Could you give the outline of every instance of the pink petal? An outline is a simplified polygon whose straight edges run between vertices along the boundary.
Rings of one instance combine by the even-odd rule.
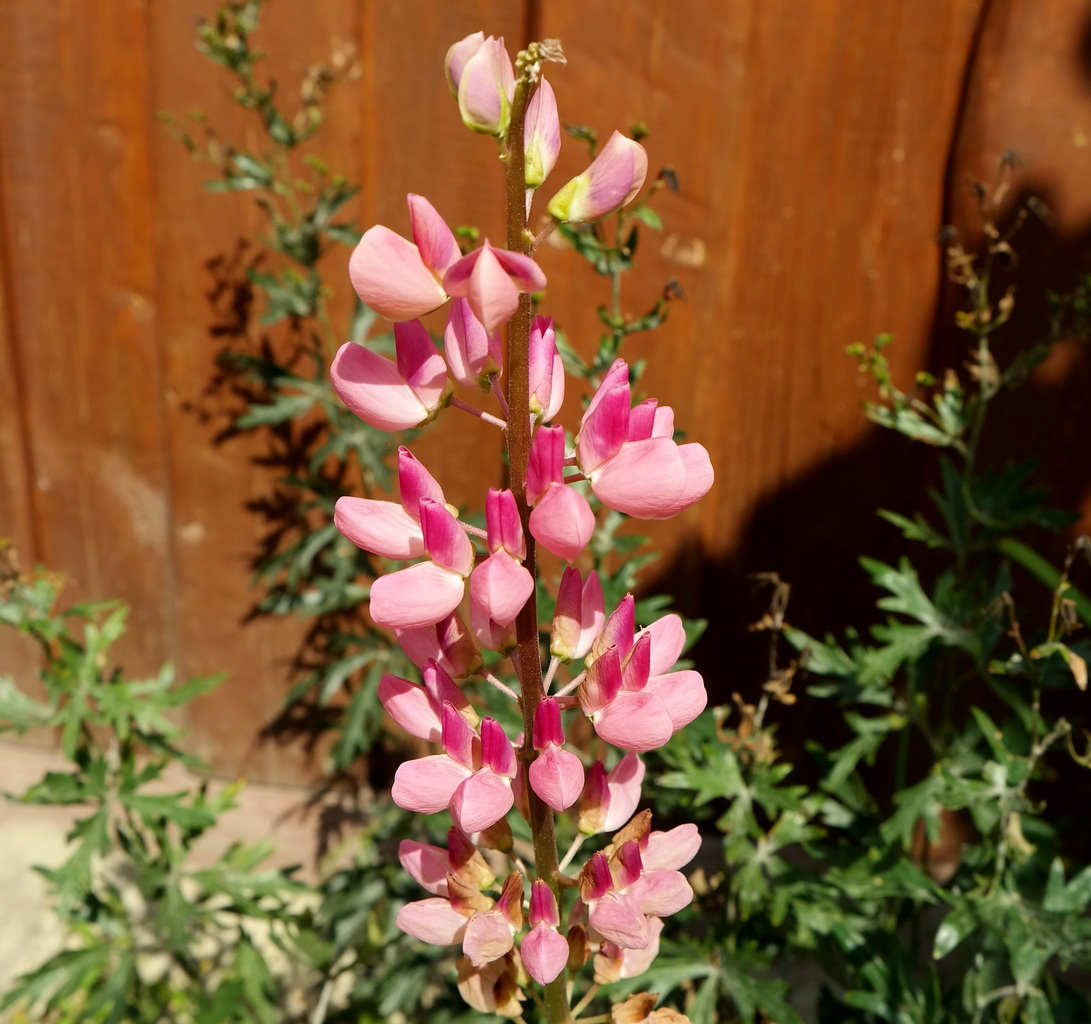
[[[411,735],[432,742],[440,742],[442,735],[441,719],[438,708],[423,688],[392,674],[384,674],[381,679],[378,688],[378,697],[388,715],[403,729]]]
[[[401,560],[419,557],[424,551],[423,535],[418,524],[400,505],[387,501],[344,496],[336,500],[334,522],[338,530],[359,548],[385,558]]]
[[[403,869],[424,888],[440,897],[448,894],[447,875],[451,868],[450,858],[447,850],[431,845],[403,839],[399,846],[398,857]]]
[[[606,776],[607,796],[607,810],[603,825],[603,831],[615,831],[628,822],[635,812],[640,800],[642,783],[646,772],[646,767],[636,754],[630,752],[625,755]]]
[[[519,291],[532,293],[543,290],[548,282],[544,273],[532,257],[508,250],[490,247],[492,254],[503,270],[511,279]]]
[[[515,778],[517,767],[514,749],[503,728],[495,719],[486,716],[481,723],[481,763],[483,767],[488,766],[495,774],[511,779]]]
[[[418,505],[425,548],[430,558],[439,565],[464,578],[469,576],[474,564],[474,554],[472,545],[454,515],[443,505],[430,499],[422,498]]]
[[[665,744],[674,732],[672,719],[662,700],[656,695],[645,692],[633,693],[623,691],[592,718],[598,737],[615,746],[640,753],[655,749]]]
[[[503,550],[520,561],[526,557],[526,546],[520,517],[514,494],[510,489],[501,490],[491,487],[487,493],[485,506],[488,544],[491,554]]]
[[[547,427],[542,425],[535,431],[529,456],[527,480],[527,499],[529,504],[534,505],[551,483],[563,484],[563,464],[565,456],[565,440],[563,427],[558,425]]]
[[[681,494],[663,508],[655,517],[661,519],[670,517],[690,506],[707,494],[714,482],[714,472],[707,450],[697,442],[679,446],[678,450],[685,468],[685,483]]]
[[[638,519],[661,518],[678,500],[686,487],[686,470],[677,445],[673,441],[663,438],[651,438],[646,440],[625,443],[615,455],[589,475],[594,494],[608,506]]]
[[[499,333],[489,336],[465,299],[456,297],[452,302],[444,334],[444,351],[451,373],[459,382],[468,387],[487,387],[486,376],[500,372],[502,357]]]
[[[425,265],[439,278],[448,268],[462,256],[454,235],[444,220],[427,199],[420,195],[411,194],[407,196],[413,240]]]
[[[331,381],[338,394],[352,412],[371,426],[391,432],[404,430],[425,422],[431,414],[393,362],[358,344],[349,342],[342,345],[331,365],[330,372]]]
[[[686,637],[681,618],[675,614],[669,614],[661,617],[641,632],[651,637],[651,658],[649,668],[650,675],[655,676],[668,672],[678,659],[684,649]]]
[[[627,439],[631,441],[645,439],[653,435],[653,426],[658,402],[653,398],[643,401],[631,409]]]
[[[701,837],[696,824],[683,824],[667,832],[650,832],[643,841],[641,853],[645,870],[664,869],[677,869],[688,863],[700,849]]]
[[[528,188],[537,188],[543,183],[555,166],[561,146],[561,134],[558,110],[554,91],[543,76],[528,105],[526,114],[524,147],[526,167],[525,183]]]
[[[550,485],[531,512],[528,522],[529,529],[537,541],[553,554],[569,562],[574,562],[590,540],[595,528],[595,517],[585,497],[573,487],[558,483]]]
[[[662,919],[657,917],[647,917],[647,928],[649,939],[648,946],[642,950],[634,950],[628,949],[622,950],[620,975],[621,979],[634,978],[648,970],[658,955],[660,947],[660,935],[664,926]]]
[[[668,916],[689,905],[693,898],[693,891],[680,871],[657,869],[644,872],[627,890],[627,894],[635,900],[644,914],[660,917]]]
[[[520,956],[524,966],[532,978],[541,985],[546,985],[555,980],[564,969],[567,963],[569,952],[568,942],[557,930],[543,923],[534,927],[523,940],[520,946]]]
[[[380,577],[371,585],[370,602],[370,615],[378,625],[396,629],[417,628],[435,624],[457,608],[463,596],[465,583],[462,576],[433,562],[422,562],[397,572]]]
[[[584,414],[576,444],[577,458],[582,472],[588,476],[620,452],[627,438],[630,409],[630,391],[627,381],[622,385],[606,388],[604,383],[596,393],[595,399]]]
[[[445,396],[447,385],[447,366],[428,333],[418,319],[394,324],[394,330],[398,370],[417,396],[424,408],[432,412],[437,409]]]
[[[452,908],[450,902],[443,898],[433,898],[407,904],[398,912],[396,923],[401,930],[419,940],[436,945],[449,945],[457,943],[463,938],[468,922],[467,918]]]
[[[668,406],[659,406],[655,411],[655,416],[651,436],[667,437],[673,439],[675,427],[674,414],[673,409]]]
[[[513,623],[534,590],[534,582],[529,571],[504,550],[500,550],[477,565],[470,577],[470,594],[471,606],[481,615],[490,619],[503,628]]]
[[[424,263],[418,247],[381,224],[366,231],[350,257],[349,274],[354,288],[364,303],[381,316],[393,321],[410,320],[438,308],[447,297],[436,276]]]
[[[432,814],[445,810],[459,785],[469,777],[470,772],[445,754],[427,756],[402,763],[397,770],[391,792],[392,799],[400,807],[417,813]]]
[[[547,882],[541,879],[535,879],[532,884],[528,918],[531,928],[541,924],[551,927],[559,927],[560,921],[556,899]]]
[[[678,672],[652,677],[645,688],[644,693],[654,694],[662,701],[670,716],[673,724],[673,730],[677,731],[689,724],[704,710],[707,704],[707,695],[701,674],[693,670],[683,670]]]
[[[419,502],[422,497],[430,498],[440,504],[444,504],[443,491],[433,477],[405,446],[398,446],[398,467],[401,502],[406,512],[419,524]]]
[[[490,768],[484,768],[460,783],[453,793],[450,805],[453,820],[464,833],[475,833],[488,828],[504,817],[514,804],[514,797],[509,780],[494,774]]]
[[[551,745],[531,763],[528,774],[530,784],[536,794],[555,811],[559,812],[569,807],[579,799],[584,785],[584,771],[582,763],[576,755],[556,745]]]
[[[602,937],[626,949],[643,949],[648,945],[649,935],[644,915],[636,901],[627,895],[610,891],[589,908],[589,923]]]
[[[489,36],[465,62],[458,80],[458,100],[460,113],[465,124],[475,131],[501,136],[506,132],[510,116],[510,105],[514,92],[514,72],[502,40]]]
[[[473,55],[479,50],[485,39],[483,31],[477,31],[454,44],[448,49],[445,59],[445,70],[449,86],[453,94],[457,95],[459,82],[466,64]]]
[[[510,925],[503,915],[496,911],[474,913],[466,929],[463,944],[463,950],[473,966],[479,968],[502,957],[511,950],[514,944],[514,939]]]
[[[608,393],[618,388],[629,388],[629,368],[624,359],[618,358],[611,365],[585,410],[583,419],[585,420],[594,413],[597,407]]]
[[[480,765],[479,752],[480,748],[477,735],[464,716],[460,714],[453,703],[445,701],[442,706],[442,741],[446,754],[463,767],[467,773],[472,773]]]
[[[539,702],[535,714],[532,731],[532,739],[535,749],[542,751],[551,744],[563,745],[565,741],[559,706],[555,697],[546,697]]]
[[[585,678],[578,688],[577,693],[578,702],[585,715],[591,717],[599,713],[619,696],[622,680],[620,662],[616,648],[610,647],[588,667]]]
[[[591,165],[580,175],[568,182],[551,200],[548,207],[549,213],[555,220],[576,223],[596,220],[629,203],[643,185],[647,172],[647,154],[639,144],[615,131]]]
[[[591,658],[596,658],[613,646],[622,658],[629,652],[635,640],[635,600],[632,594],[628,593],[612,612],[594,641],[591,652]]]
[[[500,329],[513,316],[518,304],[518,290],[510,277],[503,269],[493,254],[493,250],[486,241],[481,255],[475,263],[468,284],[466,298],[475,314],[490,334]]]

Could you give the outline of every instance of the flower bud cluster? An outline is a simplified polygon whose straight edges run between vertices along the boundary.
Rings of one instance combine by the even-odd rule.
[[[546,986],[592,960],[595,980],[604,982],[637,975],[654,960],[664,919],[688,904],[693,894],[681,870],[700,845],[695,825],[652,832],[649,812],[637,813],[645,767],[638,755],[660,746],[703,711],[707,696],[698,672],[673,669],[686,641],[680,618],[670,614],[640,629],[631,594],[608,611],[598,574],[577,567],[597,523],[587,492],[604,505],[642,520],[671,517],[697,501],[713,484],[713,467],[702,445],[675,443],[673,412],[651,399],[632,407],[629,367],[619,358],[606,373],[581,418],[572,452],[559,423],[565,384],[552,318],[540,315],[519,344],[525,345],[531,439],[524,494],[493,488],[484,500],[486,530],[469,527],[445,498],[441,485],[404,446],[398,453],[399,501],[339,498],[334,524],[353,544],[385,559],[413,563],[381,576],[370,587],[370,615],[377,624],[390,628],[421,673],[422,683],[385,674],[377,692],[387,714],[405,731],[440,748],[398,767],[392,799],[407,811],[451,814],[447,848],[405,841],[398,852],[403,867],[431,896],[404,906],[396,919],[403,930],[426,943],[462,945],[458,986],[469,1003],[480,1010],[518,1017],[530,981]],[[426,198],[408,196],[411,241],[380,225],[365,232],[350,259],[350,279],[363,302],[394,323],[394,359],[352,342],[342,347],[330,367],[333,386],[349,408],[372,427],[396,432],[427,423],[452,406],[509,429],[500,333],[525,294],[544,290],[546,277],[530,255],[496,248],[488,242],[463,255],[449,226]],[[450,48],[445,71],[464,123],[506,145],[520,88],[533,88],[522,127],[527,205],[556,164],[561,135],[555,96],[536,65],[530,75],[521,54],[518,77],[501,40],[475,33]],[[550,633],[548,672],[535,694],[517,693],[484,669],[486,650],[516,659],[517,620],[536,592],[525,533],[565,563]],[[631,201],[643,185],[648,159],[640,145],[615,133],[588,169],[560,189],[547,206],[554,221],[595,220]],[[508,815],[521,812],[536,827],[531,801],[550,815],[571,813],[581,841],[615,833],[571,876],[566,863],[528,880],[523,860],[514,857]],[[479,716],[463,687],[477,675],[521,703],[528,735],[508,736],[499,720]],[[565,716],[586,718],[600,739],[623,752],[609,768],[566,743]],[[442,353],[418,319],[450,301]],[[497,395],[500,415],[485,413],[456,397],[456,385]],[[512,864],[502,881],[493,870],[505,852]],[[558,670],[569,680],[550,695]]]

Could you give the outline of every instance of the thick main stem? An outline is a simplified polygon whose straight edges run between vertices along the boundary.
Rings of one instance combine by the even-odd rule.
[[[523,564],[536,580],[537,576],[534,540],[529,530],[529,510],[526,498],[527,472],[532,435],[529,401],[529,340],[532,318],[531,296],[522,293],[516,312],[508,323],[505,376],[507,381],[508,423],[506,431],[510,486],[518,507],[528,552]],[[507,249],[529,256],[532,242],[527,229],[524,142],[525,114],[532,86],[522,67],[512,104],[508,138],[508,161],[506,179]],[[533,757],[532,741],[534,718],[544,692],[535,594],[531,594],[516,620],[515,668],[520,682],[524,728],[524,752]],[[547,882],[559,898],[557,847],[552,810],[527,786],[537,876]],[[545,988],[544,1001],[548,1024],[566,1024],[571,1018],[565,986],[565,971]]]

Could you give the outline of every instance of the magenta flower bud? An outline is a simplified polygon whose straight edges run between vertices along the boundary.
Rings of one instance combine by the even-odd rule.
[[[481,656],[464,622],[456,609],[436,623],[414,628],[395,628],[395,636],[404,653],[422,670],[429,660],[433,658],[453,679],[462,679],[476,672],[481,667]]]
[[[536,711],[533,727],[533,746],[540,751],[545,750],[551,744],[563,746],[565,739],[560,714],[559,706],[555,698],[548,697],[541,700]]]
[[[489,551],[493,553],[503,550],[520,561],[526,557],[526,545],[518,510],[513,492],[509,490],[488,489],[485,508]]]
[[[543,76],[529,103],[526,111],[524,151],[525,159],[525,183],[527,188],[536,189],[544,182],[555,166],[561,146],[561,130],[555,94]]]
[[[647,154],[639,144],[615,131],[603,149],[584,172],[570,181],[549,201],[548,212],[553,219],[562,223],[582,223],[596,220],[628,204],[643,185],[648,169]]]
[[[527,481],[527,498],[533,507],[528,523],[532,535],[550,552],[570,562],[575,561],[593,535],[596,519],[582,492],[564,482],[563,470],[565,447],[564,430],[559,424],[549,427],[541,427],[535,432],[529,457]]]
[[[425,686],[421,687],[393,674],[383,674],[378,687],[378,696],[387,714],[409,734],[433,742],[440,742],[442,733],[442,709],[445,701],[451,703],[471,726],[476,726],[479,720],[476,712],[463,693],[434,661],[428,661],[429,668],[425,670]]]
[[[334,388],[351,411],[370,425],[381,430],[398,431],[429,422],[447,399],[447,367],[419,320],[395,324],[396,363],[384,358],[361,345],[349,342],[341,346],[331,366],[330,375]]]
[[[604,599],[600,580],[596,572],[591,571],[581,586],[580,572],[571,566],[564,571],[559,589],[551,634],[550,651],[552,655],[567,661],[586,656],[594,640],[603,628],[604,617]]]
[[[513,779],[516,773],[516,760],[513,747],[501,725],[492,718],[484,718],[481,724],[481,754],[482,766],[487,765],[497,774]]]
[[[445,61],[449,84],[455,89],[460,113],[464,124],[474,131],[503,138],[507,133],[515,84],[514,71],[502,38],[489,37],[479,42],[477,33],[452,46]]]
[[[564,398],[564,379],[563,364],[556,347],[554,326],[552,317],[537,316],[533,322],[529,337],[529,374],[530,408],[535,417],[547,423],[559,412]]]
[[[452,303],[444,334],[444,351],[452,376],[464,386],[488,389],[488,377],[500,373],[502,360],[500,336],[496,333],[489,335],[464,298],[456,298]]]
[[[635,753],[627,753],[607,775],[601,762],[596,762],[588,774],[580,806],[578,828],[587,835],[618,829],[632,817],[640,801],[641,787],[646,768]]]

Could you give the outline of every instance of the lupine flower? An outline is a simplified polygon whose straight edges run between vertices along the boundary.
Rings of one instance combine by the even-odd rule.
[[[538,796],[555,811],[559,812],[570,806],[580,797],[584,784],[584,772],[582,763],[576,755],[564,749],[565,738],[562,726],[559,707],[555,698],[545,698],[537,706],[533,728],[533,746],[540,753],[531,764],[528,773],[530,785]]]
[[[498,636],[502,639],[533,591],[534,581],[528,570],[521,564],[526,555],[526,546],[518,511],[513,493],[509,490],[489,489],[486,501],[486,516],[489,556],[474,569],[470,581],[471,627],[478,639]]]
[[[457,609],[435,623],[413,628],[394,628],[395,638],[403,651],[417,667],[423,669],[430,660],[434,660],[454,679],[463,679],[479,671],[483,659]]]
[[[598,953],[594,956],[594,981],[599,984],[608,984],[619,980],[637,977],[646,971],[658,955],[660,946],[660,935],[665,924],[661,918],[652,916],[647,918],[646,926],[649,940],[647,946],[640,950],[625,949],[612,942],[603,942]]]
[[[489,334],[475,315],[465,299],[457,298],[452,302],[444,334],[444,351],[452,376],[465,386],[488,389],[488,377],[500,372],[503,358],[499,333]]]
[[[548,213],[557,222],[578,223],[594,221],[628,204],[643,185],[647,173],[648,163],[646,151],[639,144],[615,131],[607,143],[585,171],[568,182],[548,203]]]
[[[474,131],[503,138],[507,132],[515,84],[514,71],[502,38],[483,37],[483,33],[477,32],[455,44],[448,50],[445,64],[449,86],[457,99],[463,123]]]
[[[496,878],[481,853],[458,828],[452,827],[448,833],[448,849],[409,840],[401,840],[398,856],[403,869],[426,890],[438,896],[447,897],[449,893],[448,876],[454,874],[463,884],[486,890]]]
[[[640,800],[642,782],[647,768],[635,753],[628,752],[608,774],[602,762],[597,760],[588,773],[579,809],[578,829],[586,835],[616,831],[632,817]]]
[[[565,380],[562,360],[556,348],[555,331],[552,317],[537,316],[532,324],[528,340],[529,352],[528,380],[530,396],[530,410],[537,420],[548,422],[554,418],[562,406],[565,392]]]
[[[563,470],[565,443],[563,426],[555,425],[550,427],[542,426],[535,433],[530,452],[527,479],[527,500],[533,506],[528,523],[532,536],[550,552],[570,562],[575,561],[594,533],[595,517],[586,499],[575,487],[565,484]]]
[[[473,965],[479,968],[506,955],[514,947],[514,936],[523,928],[523,876],[515,870],[506,879],[501,895],[492,909],[474,913],[467,927],[463,941],[463,949]]]
[[[432,499],[421,498],[419,505],[425,552],[431,559],[376,579],[372,585],[370,596],[370,615],[377,624],[394,628],[418,628],[437,623],[453,612],[462,599],[466,580],[473,569],[474,555],[472,546],[455,518],[448,509]]]
[[[528,189],[536,189],[543,183],[555,166],[561,146],[561,131],[555,93],[543,76],[529,102],[526,113],[524,150],[525,162],[525,183]]]
[[[461,254],[453,233],[431,204],[424,197],[410,194],[408,200],[413,241],[408,241],[383,225],[376,225],[366,231],[352,253],[349,264],[350,279],[357,293],[365,304],[381,316],[394,321],[411,320],[439,307],[448,297],[441,284],[444,273],[459,259]]]
[[[590,649],[596,637],[602,630],[605,620],[602,586],[597,573],[592,570],[582,584],[579,571],[572,565],[564,570],[559,588],[551,633],[550,654],[566,661],[584,657]]]
[[[692,1024],[689,1017],[669,1007],[655,1007],[659,995],[651,993],[641,992],[633,995],[613,1007],[611,1013],[611,1024]]]
[[[429,422],[445,402],[448,395],[447,367],[427,332],[418,320],[395,323],[396,361],[389,360],[360,344],[348,342],[341,346],[331,365],[330,376],[335,390],[353,413],[373,427],[392,432],[411,428]]]
[[[424,540],[420,522],[419,501],[424,497],[444,505],[444,494],[438,483],[404,445],[398,448],[398,467],[400,503],[382,500],[343,496],[336,501],[334,516],[336,528],[359,548],[382,557],[397,560],[416,558],[424,553]]]
[[[420,686],[392,674],[383,674],[378,687],[378,697],[388,715],[410,735],[432,742],[440,742],[442,735],[442,714],[444,702],[450,703],[475,729],[479,723],[479,717],[463,692],[434,660],[429,660],[423,670],[424,685]]]
[[[578,463],[597,497],[610,507],[639,519],[659,519],[671,517],[701,498],[710,488],[715,477],[707,451],[698,443],[678,445],[673,440],[673,414],[669,407],[658,408],[652,399],[632,409],[627,364],[619,358],[610,368],[584,414],[576,444]]]
[[[456,962],[458,990],[467,1004],[480,1012],[494,1014],[510,1018],[517,1018],[522,1014],[521,1002],[526,998],[520,982],[521,970],[517,954],[513,949],[504,957],[479,968],[473,966],[467,956]]]
[[[558,931],[560,921],[555,897],[548,884],[543,879],[535,879],[532,885],[529,914],[530,933],[521,941],[520,954],[524,965],[533,979],[543,985],[549,984],[559,975],[566,965],[569,953],[569,943]]]
[[[464,297],[488,334],[493,334],[509,320],[517,307],[519,293],[540,291],[546,286],[546,278],[538,265],[528,256],[493,247],[486,238],[482,246],[453,263],[443,276],[443,286],[451,297]]]
[[[442,715],[442,732],[443,754],[431,755],[402,763],[397,770],[391,793],[395,803],[406,810],[429,814],[450,808],[455,823],[464,833],[474,833],[490,827],[506,815],[514,803],[511,785],[516,773],[515,753],[510,741],[499,724],[491,718],[482,718],[479,736],[451,703],[445,702]]]
[[[685,635],[680,618],[675,615],[665,616],[640,633],[633,634],[634,606],[632,595],[627,595],[609,619],[589,652],[587,675],[578,690],[578,700],[583,711],[592,721],[599,736],[615,746],[640,752],[657,748],[704,710],[708,698],[700,674],[692,670],[670,671],[685,645]]]

